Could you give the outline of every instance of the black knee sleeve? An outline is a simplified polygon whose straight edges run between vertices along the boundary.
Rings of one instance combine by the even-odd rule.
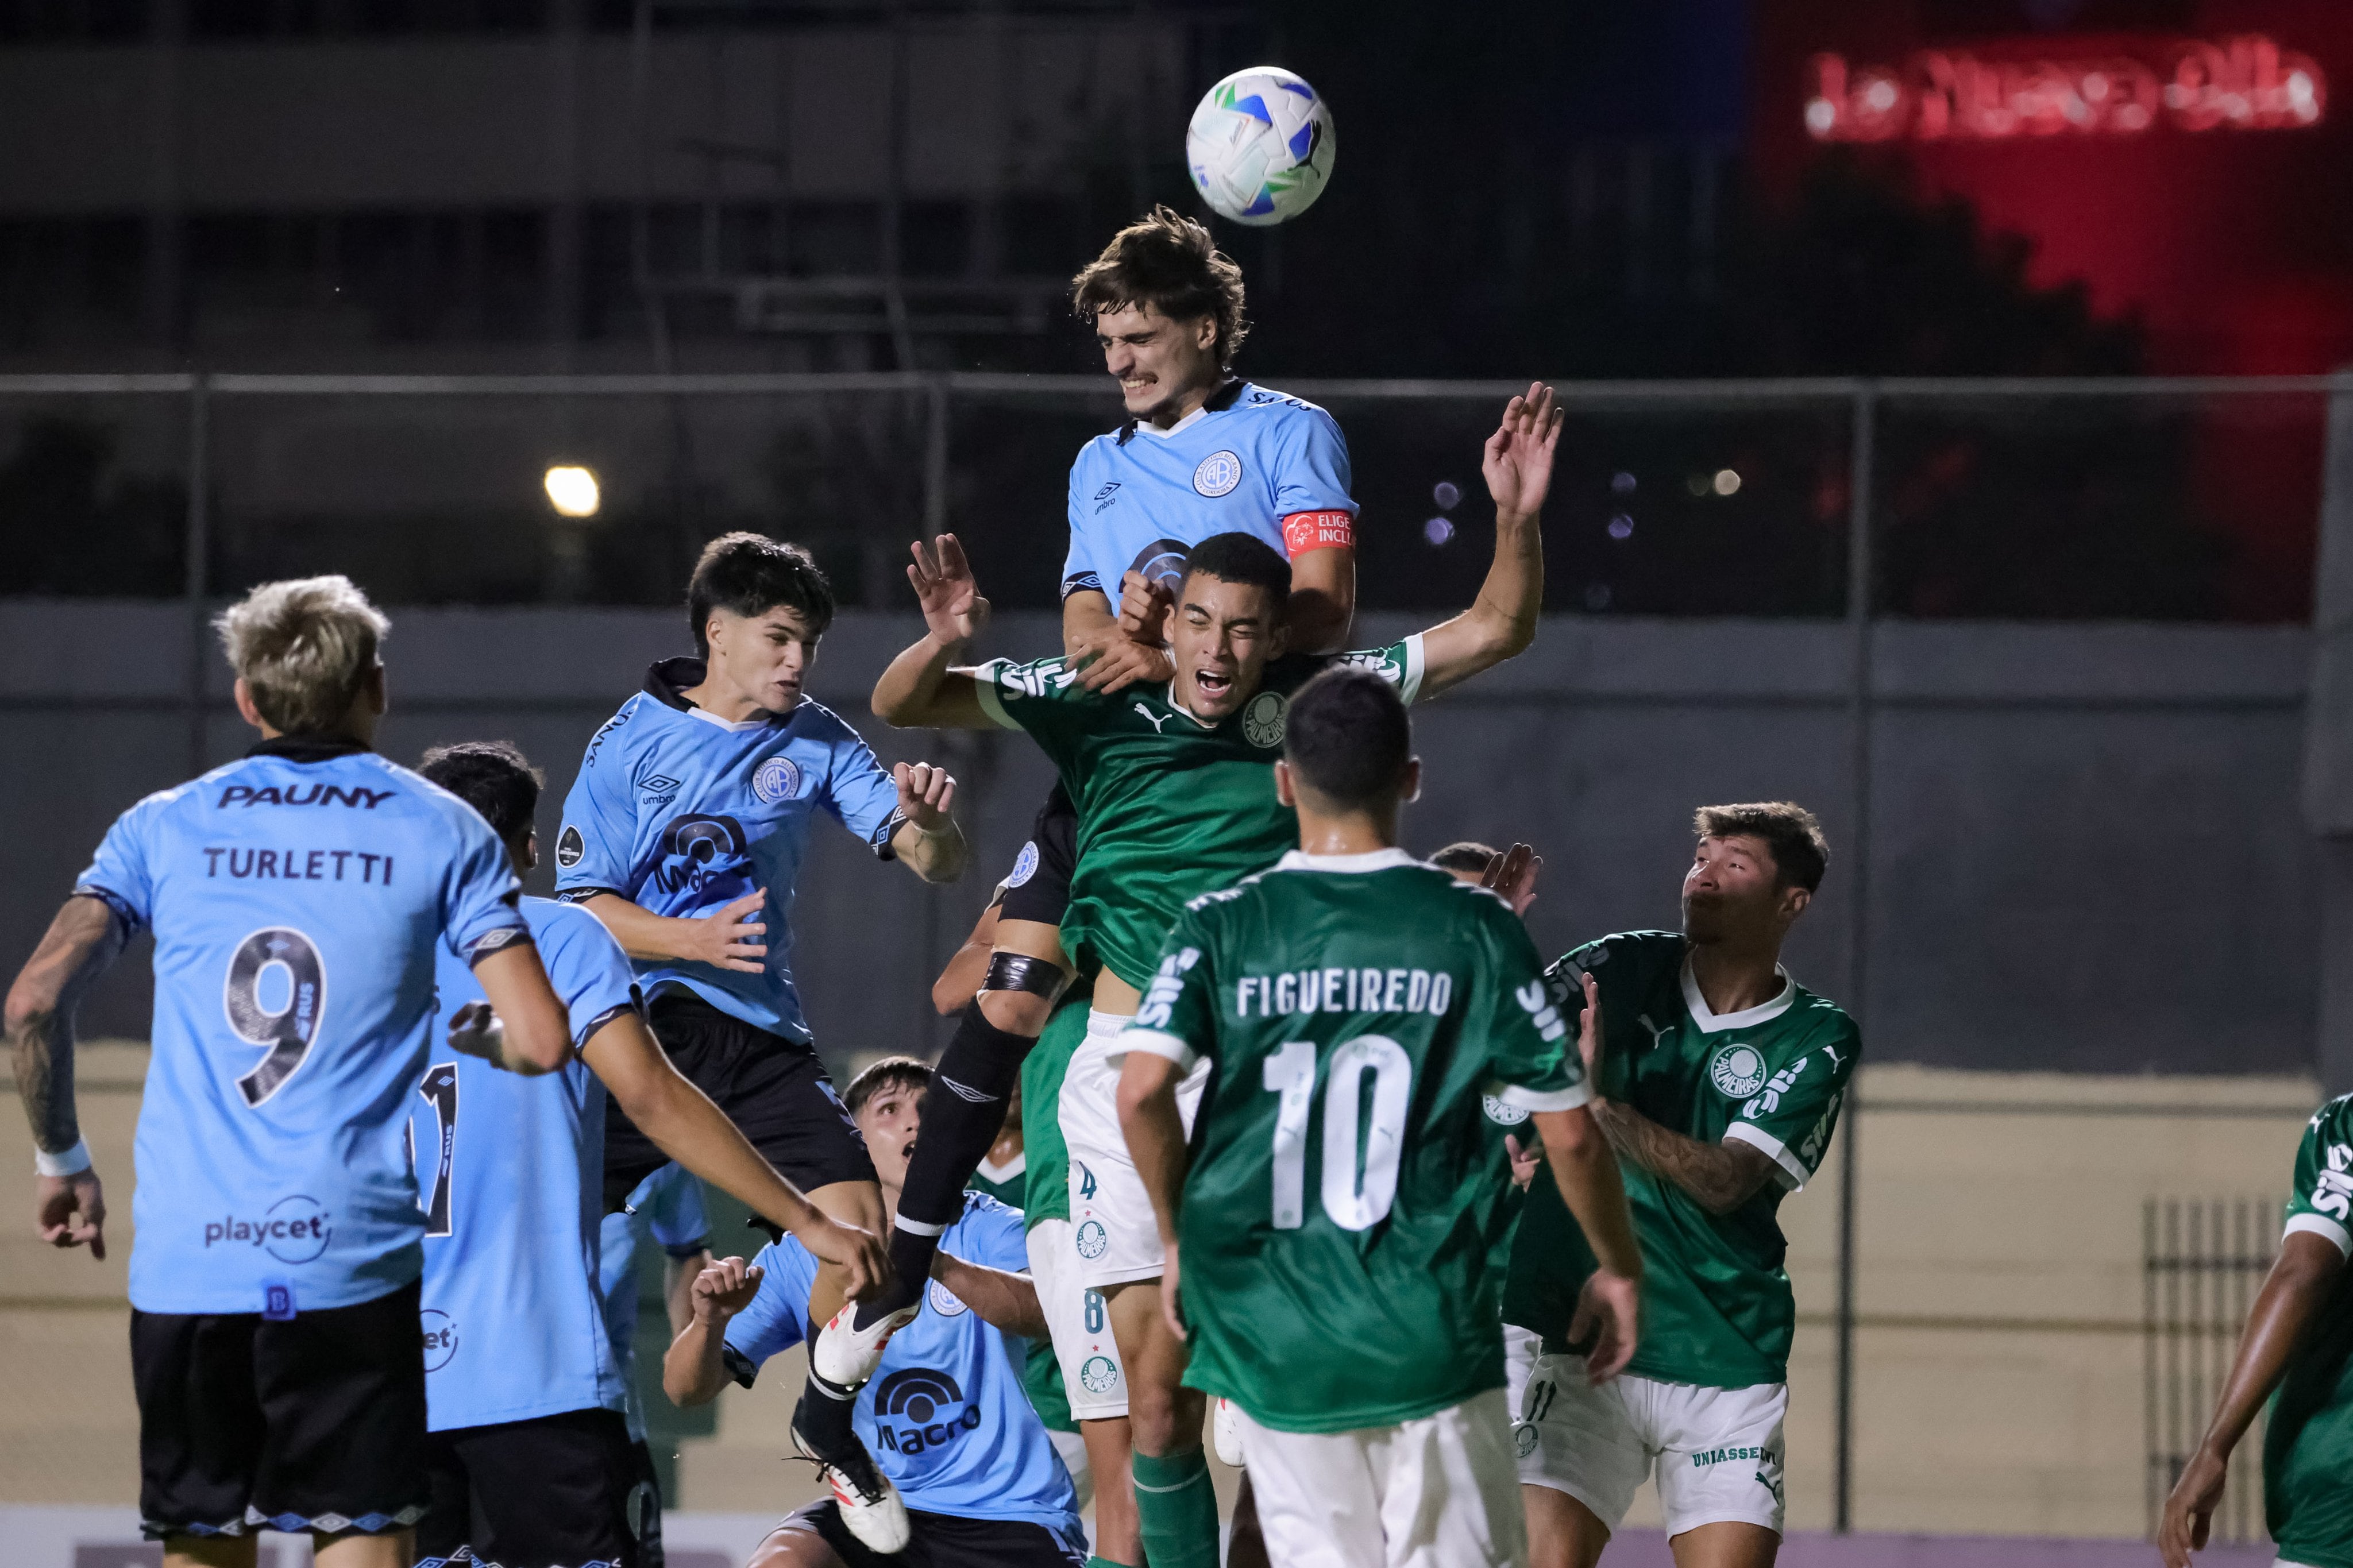
[[[965,1006],[956,1031],[938,1064],[924,1100],[922,1126],[897,1210],[902,1222],[944,1226],[961,1215],[963,1190],[1003,1128],[1012,1089],[1034,1038],[1002,1030],[987,1021],[976,1000]]]

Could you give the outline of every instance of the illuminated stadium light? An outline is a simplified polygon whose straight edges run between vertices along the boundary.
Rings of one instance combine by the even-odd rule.
[[[1740,489],[1742,481],[1741,477],[1736,471],[1727,468],[1717,471],[1713,477],[1712,487],[1716,496],[1728,497],[1734,494]]]
[[[1450,520],[1442,516],[1433,516],[1423,524],[1422,533],[1427,542],[1433,547],[1441,547],[1451,542],[1455,533],[1454,526]]]
[[[2034,39],[2015,58],[1940,49],[1917,52],[1903,68],[1852,64],[1835,52],[1815,55],[1803,114],[1808,133],[1817,141],[1986,141],[2073,135],[2134,136],[2161,125],[2193,133],[2221,130],[2295,130],[2319,124],[2326,109],[2326,78],[2310,57],[2283,49],[2267,36],[2250,34],[2214,41],[2186,39],[2159,44],[2143,54],[2053,55],[2050,40]]]
[[[598,481],[592,469],[578,466],[551,466],[543,476],[544,489],[554,510],[563,517],[581,519],[596,516],[600,508],[601,498]]]

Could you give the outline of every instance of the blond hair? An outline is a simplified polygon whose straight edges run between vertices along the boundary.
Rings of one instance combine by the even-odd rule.
[[[376,659],[391,623],[345,575],[332,574],[260,584],[214,621],[234,673],[248,683],[255,709],[271,727],[289,734],[332,732],[343,723]]]

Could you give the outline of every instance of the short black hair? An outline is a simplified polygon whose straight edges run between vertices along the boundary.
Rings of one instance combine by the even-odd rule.
[[[754,617],[781,605],[799,610],[810,620],[817,634],[828,629],[838,606],[832,585],[814,558],[805,548],[752,531],[734,531],[712,540],[702,552],[690,581],[687,600],[697,654],[708,657],[707,626],[713,608],[723,608],[740,616]]]
[[[517,747],[505,741],[461,742],[427,750],[417,769],[424,778],[459,797],[484,817],[502,842],[511,842],[531,828],[544,779],[543,772],[531,765]]]
[[[843,1105],[854,1116],[877,1094],[891,1087],[927,1089],[934,1074],[932,1067],[918,1058],[903,1055],[886,1057],[871,1063],[855,1076],[843,1096]]]
[[[1492,847],[1476,841],[1464,840],[1445,846],[1429,857],[1430,863],[1442,869],[1484,875],[1500,853]]]
[[[1785,801],[1706,806],[1694,813],[1695,834],[1706,837],[1751,837],[1765,844],[1774,862],[1777,887],[1797,885],[1817,892],[1827,868],[1829,851],[1826,837],[1815,814],[1796,803]]]
[[[1273,596],[1275,618],[1279,621],[1287,610],[1292,577],[1290,564],[1283,555],[1257,537],[1241,531],[1213,534],[1193,546],[1187,559],[1185,579],[1202,574],[1225,582],[1260,587]]]
[[[1354,809],[1374,805],[1400,790],[1412,749],[1410,721],[1403,701],[1391,683],[1368,670],[1341,667],[1326,669],[1306,683],[1292,699],[1285,720],[1284,756],[1300,783],[1335,806]]]

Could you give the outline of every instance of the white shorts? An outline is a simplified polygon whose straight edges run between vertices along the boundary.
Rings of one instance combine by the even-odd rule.
[[[1120,1418],[1128,1415],[1128,1394],[1122,1363],[1103,1298],[1079,1282],[1070,1220],[1043,1218],[1028,1231],[1027,1242],[1031,1275],[1047,1321],[1073,1420]]]
[[[1514,1471],[1508,1406],[1504,1390],[1492,1390],[1430,1416],[1385,1426],[1332,1434],[1303,1435],[1269,1430],[1237,1408],[1236,1416],[1269,1558],[1290,1568],[1525,1568],[1528,1552],[1525,1514]]]
[[[1124,1058],[1111,1058],[1112,1043],[1131,1020],[1124,1016],[1091,1011],[1087,1036],[1072,1055],[1061,1089],[1059,1113],[1069,1156],[1070,1205],[1075,1257],[1082,1283],[1095,1289],[1159,1278],[1165,1266],[1156,1221],[1119,1126],[1116,1098]],[[1188,1135],[1210,1066],[1205,1058],[1179,1082],[1177,1107]]]
[[[1506,1324],[1506,1365],[1520,1481],[1566,1493],[1585,1505],[1605,1526],[1616,1531],[1644,1479],[1655,1479],[1667,1536],[1715,1522],[1748,1522],[1780,1533],[1784,1516],[1783,1458],[1788,1393],[1785,1383],[1728,1389],[1662,1382],[1624,1373],[1596,1389],[1586,1381],[1584,1357],[1540,1354],[1538,1336]]]

